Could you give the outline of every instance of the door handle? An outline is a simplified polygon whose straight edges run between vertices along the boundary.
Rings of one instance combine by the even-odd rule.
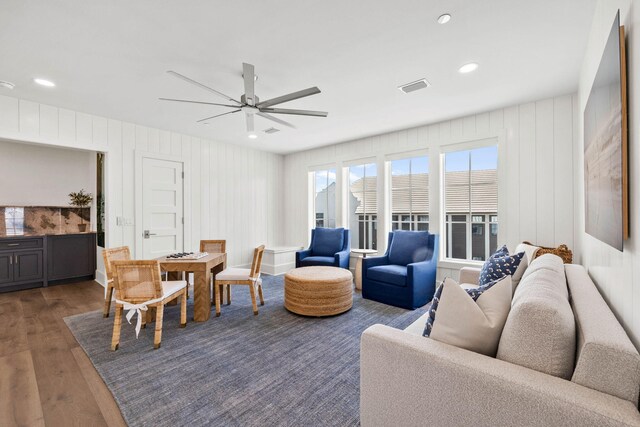
[[[10,243],[8,244],[7,245],[7,246],[11,246],[12,247],[21,245],[18,243]]]
[[[156,235],[156,233],[150,233],[150,231],[148,230],[144,230],[143,235],[143,236],[145,239],[149,239],[151,235]]]
[[[9,257],[10,265],[14,264],[13,263],[13,255],[10,255]]]

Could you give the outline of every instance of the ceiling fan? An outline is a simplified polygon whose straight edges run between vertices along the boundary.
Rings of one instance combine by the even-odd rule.
[[[295,126],[272,115],[273,114],[282,114],[297,115],[319,117],[326,117],[329,113],[321,111],[302,110],[292,109],[272,108],[273,106],[305,97],[317,94],[321,92],[317,87],[313,87],[270,99],[262,102],[255,94],[255,82],[256,78],[255,73],[254,66],[243,62],[243,71],[244,87],[245,93],[241,96],[239,101],[212,88],[174,71],[166,71],[171,75],[213,93],[226,100],[231,104],[225,104],[188,100],[165,98],[159,98],[160,100],[167,101],[212,105],[232,108],[234,110],[197,120],[198,123],[207,121],[225,115],[241,112],[245,112],[246,126],[248,132],[254,132],[254,116],[256,115],[288,127],[295,128]]]

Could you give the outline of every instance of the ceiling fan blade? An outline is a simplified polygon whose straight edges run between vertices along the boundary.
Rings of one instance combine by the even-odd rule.
[[[255,105],[255,91],[254,87],[255,79],[255,75],[254,66],[251,64],[243,63],[243,75],[244,81],[245,97],[247,104],[251,105]]]
[[[295,129],[295,126],[285,121],[266,113],[260,112],[256,113],[256,114],[262,117],[275,122],[282,125]]]
[[[201,101],[183,100],[179,99],[163,98],[158,98],[159,100],[176,102],[191,103],[209,105],[222,106],[226,107],[237,108],[237,106],[224,104],[205,102]]]
[[[197,121],[198,123],[202,122],[215,118],[225,115],[239,112],[240,111],[242,110],[238,109],[236,110],[227,112],[202,119]]]
[[[260,111],[262,112],[276,114],[284,114],[299,115],[308,116],[323,117],[327,117],[328,113],[329,112],[306,110],[286,109],[274,108],[261,108]]]
[[[185,81],[201,88],[209,91],[213,93],[237,104],[242,105],[240,102],[216,90],[187,77],[179,73],[169,70],[167,73]]]
[[[254,132],[254,115],[249,113],[246,113],[246,122],[247,132]]]
[[[267,107],[287,102],[316,94],[321,93],[320,88],[315,87],[310,88],[299,91],[264,101],[258,103],[256,106],[260,108]]]

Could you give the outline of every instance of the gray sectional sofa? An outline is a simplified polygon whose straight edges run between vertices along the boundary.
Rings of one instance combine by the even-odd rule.
[[[564,265],[554,255],[544,255],[530,264],[514,293],[511,310],[503,331],[496,358],[489,357],[420,336],[426,320],[424,315],[404,331],[382,325],[370,326],[361,337],[361,425],[369,426],[640,426],[638,403],[640,384],[640,356],[583,267],[578,265]],[[460,276],[467,281],[474,281],[478,271],[467,270]]]

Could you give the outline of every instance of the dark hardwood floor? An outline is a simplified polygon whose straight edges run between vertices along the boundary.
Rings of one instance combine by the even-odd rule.
[[[90,361],[65,324],[63,318],[70,315],[97,310],[103,308],[104,288],[95,282],[82,282],[30,290],[0,294],[0,426],[122,426],[126,425],[111,394]]]

